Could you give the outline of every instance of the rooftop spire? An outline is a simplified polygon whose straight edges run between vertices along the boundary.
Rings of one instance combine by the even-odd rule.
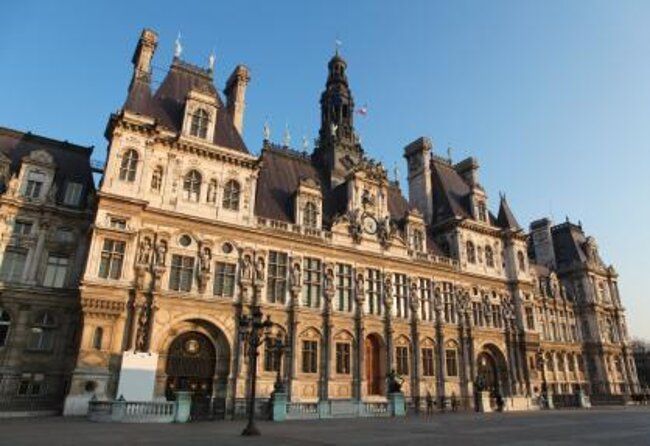
[[[182,53],[183,48],[181,42],[181,33],[179,32],[177,36],[177,38],[175,42],[174,55],[175,58],[180,58]]]

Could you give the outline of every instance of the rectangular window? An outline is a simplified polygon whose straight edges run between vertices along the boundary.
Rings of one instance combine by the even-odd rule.
[[[432,291],[431,282],[429,279],[421,278],[419,280],[419,287],[421,303],[421,314],[422,320],[427,321],[432,320]]]
[[[235,273],[236,265],[231,263],[217,262],[215,268],[214,293],[215,296],[224,297],[234,297],[235,279]]]
[[[24,249],[14,248],[7,248],[5,252],[1,268],[0,269],[0,276],[3,280],[11,282],[14,281],[20,281],[24,270],[28,251]]]
[[[171,290],[188,292],[191,291],[194,272],[194,257],[176,255],[172,255],[172,259],[170,271],[170,276],[169,287]]]
[[[41,394],[43,389],[44,374],[38,374],[24,373],[21,377],[18,388],[17,392],[18,396],[35,396]]]
[[[273,303],[284,303],[286,294],[288,263],[288,257],[286,253],[270,251],[269,256],[267,292],[267,301]]]
[[[449,324],[455,324],[457,319],[455,304],[453,297],[453,287],[451,283],[443,283],[442,285],[443,303],[445,322]]]
[[[482,307],[481,303],[477,302],[472,302],[473,317],[474,325],[477,326],[481,326],[482,324],[482,319],[481,315],[482,311]]]
[[[528,330],[534,330],[535,328],[535,324],[534,311],[532,307],[527,307],[525,308],[526,318],[526,325]]]
[[[317,341],[304,340],[302,343],[302,373],[318,373],[318,345]]]
[[[112,228],[124,230],[126,229],[127,223],[126,219],[114,217],[110,217],[110,227]]]
[[[65,193],[63,201],[63,205],[73,206],[77,206],[80,204],[82,191],[83,189],[83,185],[79,183],[73,182],[68,182],[66,185]]]
[[[407,278],[405,274],[396,273],[394,276],[394,287],[395,295],[396,311],[397,317],[406,318],[408,317],[408,289]]]
[[[49,287],[60,288],[64,287],[69,263],[69,259],[67,256],[58,254],[51,254],[48,256],[45,274],[43,281],[43,286]]]
[[[303,304],[308,307],[319,308],[320,306],[320,301],[322,282],[322,273],[321,262],[319,259],[306,257],[304,261]]]
[[[336,343],[336,374],[350,374],[351,366],[350,368],[351,360],[350,362],[351,354],[351,348],[349,343]]]
[[[103,244],[98,275],[102,278],[106,278],[116,280],[120,278],[125,251],[126,242],[109,239],[105,239]]]
[[[337,309],[340,311],[344,311],[348,312],[352,311],[352,266],[345,264],[336,264],[336,282],[337,304]]]
[[[492,316],[493,326],[496,328],[501,328],[502,326],[502,318],[501,307],[498,305],[493,304],[491,307],[492,307]]]
[[[20,220],[16,220],[14,224],[13,230],[13,234],[16,235],[29,235],[31,232],[33,227],[33,223],[28,221]]]
[[[457,353],[456,349],[447,349],[445,352],[446,366],[447,376],[454,377],[458,376],[458,372]]]
[[[34,351],[51,351],[53,347],[54,343],[54,331],[52,328],[35,326],[31,328],[31,332],[29,338],[28,349]]]
[[[395,351],[396,355],[396,372],[401,375],[409,375],[409,366],[408,347],[404,346],[398,346]]]
[[[280,358],[277,350],[269,348],[269,344],[265,343],[264,352],[264,371],[271,372],[278,372],[280,368]]]
[[[28,172],[27,182],[25,188],[24,196],[28,198],[39,198],[42,190],[45,179],[45,175],[41,173],[37,172]]]
[[[435,374],[434,369],[435,371],[434,362],[434,352],[433,348],[422,348],[422,372],[423,376],[434,376]]]
[[[379,270],[373,269],[367,269],[367,287],[368,309],[369,314],[380,315],[384,312],[382,310],[381,287],[381,274]]]

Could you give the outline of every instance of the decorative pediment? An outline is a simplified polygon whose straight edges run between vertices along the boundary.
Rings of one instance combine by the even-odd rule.
[[[23,158],[23,163],[27,162],[41,165],[45,167],[54,167],[54,162],[53,158],[47,151],[43,150],[34,150],[27,156]]]

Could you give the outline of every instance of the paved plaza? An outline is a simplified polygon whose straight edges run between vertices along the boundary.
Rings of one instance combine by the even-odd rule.
[[[0,445],[14,446],[23,445],[91,445],[95,446],[158,445],[326,445],[479,445],[483,446],[496,445],[523,446],[546,445],[650,445],[650,408],[629,407],[623,408],[537,412],[495,414],[453,413],[424,416],[411,416],[399,419],[356,419],[313,421],[295,421],[282,423],[260,422],[259,427],[264,436],[256,438],[244,438],[239,435],[245,423],[240,421],[205,422],[181,425],[175,424],[153,425],[90,423],[86,419],[57,418],[0,420]]]

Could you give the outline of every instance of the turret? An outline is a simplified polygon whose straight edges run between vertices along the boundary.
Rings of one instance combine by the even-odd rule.
[[[158,38],[157,34],[153,31],[149,29],[144,29],[141,34],[139,41],[133,56],[132,61],[134,68],[132,80],[129,89],[130,91],[132,89],[137,81],[142,82],[148,86],[151,84],[151,62],[157,46]]]
[[[225,92],[227,100],[227,108],[231,115],[233,124],[241,136],[243,130],[243,123],[245,107],[245,97],[247,86],[250,80],[250,76],[248,68],[243,65],[238,65],[230,76],[226,84]]]

